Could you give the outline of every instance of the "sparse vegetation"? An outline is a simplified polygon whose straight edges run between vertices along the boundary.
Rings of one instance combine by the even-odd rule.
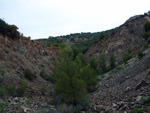
[[[13,97],[17,96],[16,88],[13,86],[5,86],[5,90],[6,89],[9,96],[13,96]]]
[[[146,42],[144,42],[144,48],[147,48],[148,47],[148,43]]]
[[[29,100],[26,100],[27,105],[28,104],[32,104],[33,103]]]
[[[105,53],[101,53],[99,59],[98,63],[99,62],[99,64],[98,64],[100,73],[102,74],[107,72],[106,59]]]
[[[123,60],[123,61],[126,65],[128,63],[126,62],[132,58],[132,55],[128,52],[124,55]]]
[[[143,103],[146,104],[150,103],[150,96],[148,96],[144,101]]]
[[[143,108],[140,106],[138,107],[133,110],[132,109],[132,113],[143,113]]]
[[[110,67],[110,69],[114,69],[116,65],[115,62],[116,62],[116,58],[114,54],[111,54],[109,61]]]
[[[17,90],[17,96],[22,97],[26,91],[26,85],[21,79],[19,83],[19,88]]]
[[[114,74],[118,73],[121,69],[124,69],[120,66],[118,67],[117,67],[109,72],[111,73],[109,74]]]
[[[3,86],[1,86],[0,89],[0,97],[6,96],[8,92],[7,91],[5,87]]]
[[[145,32],[142,36],[146,41],[149,37],[150,36],[148,32]]]
[[[6,104],[1,102],[0,105],[0,113],[7,113],[7,105]]]
[[[4,76],[4,72],[5,71],[1,72],[1,76]]]
[[[138,56],[139,60],[140,59],[144,56],[144,53],[141,51],[139,51]]]

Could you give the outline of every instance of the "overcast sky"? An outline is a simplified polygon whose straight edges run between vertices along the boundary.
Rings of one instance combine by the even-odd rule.
[[[140,14],[144,14],[144,12],[148,12],[150,9],[150,0],[0,0],[0,18],[5,20],[6,22],[10,24],[14,24],[19,27],[19,31],[25,35],[26,36],[31,36],[32,39],[43,38],[48,38],[49,36],[53,36],[66,35],[71,33],[90,32],[96,32],[110,29],[116,27],[117,27],[125,22],[129,17]]]

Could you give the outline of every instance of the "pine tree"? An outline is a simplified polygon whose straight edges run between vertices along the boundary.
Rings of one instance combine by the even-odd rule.
[[[83,80],[84,80],[87,86],[87,90],[90,92],[94,91],[95,90],[95,86],[97,82],[97,78],[95,70],[91,68],[90,64],[89,64],[83,68],[80,69],[80,76],[82,79]]]
[[[73,60],[73,53],[70,47],[69,46],[65,48],[60,52],[59,58],[57,59],[55,63],[55,67],[53,67],[53,71],[54,75],[56,78],[55,89],[57,93],[65,99],[65,102],[70,103],[75,105],[81,100],[85,97],[86,93],[86,86],[85,82],[81,79],[80,79],[79,75],[79,71],[78,64],[74,61]]]

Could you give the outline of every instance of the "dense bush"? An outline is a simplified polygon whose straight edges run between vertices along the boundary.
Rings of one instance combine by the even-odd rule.
[[[63,98],[64,102],[71,104],[76,105],[85,98],[87,90],[90,92],[94,90],[97,82],[97,77],[94,69],[91,68],[90,64],[87,65],[84,58],[83,54],[79,54],[75,57],[72,50],[70,46],[68,46],[64,48],[58,53],[60,54],[58,59],[55,60],[55,66],[53,67],[52,68],[54,75],[53,73],[53,77],[52,77],[55,82],[54,84],[55,86],[55,90],[59,96],[60,96]]]
[[[97,83],[96,73],[95,70],[90,67],[90,64],[89,64],[83,68],[80,69],[80,76],[82,80],[86,83],[88,92],[93,92],[95,90],[95,86]]]
[[[31,81],[33,81],[36,77],[36,73],[34,71],[34,73],[29,69],[25,69],[24,73],[26,78],[30,80]]]
[[[91,68],[92,68],[97,71],[97,69],[98,63],[94,57],[93,56],[90,60],[90,63],[89,61]]]
[[[18,28],[18,27],[14,25],[8,25],[4,20],[0,19],[0,32],[3,36],[7,36],[12,38],[13,39],[21,37],[20,36],[20,34],[18,30],[17,32]]]

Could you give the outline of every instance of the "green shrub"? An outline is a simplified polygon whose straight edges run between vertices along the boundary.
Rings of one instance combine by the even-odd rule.
[[[4,103],[0,102],[0,113],[7,113],[7,105]]]
[[[146,104],[150,103],[150,96],[149,96],[144,100],[144,104]]]
[[[97,83],[97,78],[95,70],[92,68],[91,67],[89,63],[88,65],[83,68],[80,69],[80,76],[82,80],[86,83],[88,92],[93,92],[96,88],[95,87]]]
[[[150,22],[148,21],[144,24],[144,28],[146,32],[150,30]]]
[[[90,60],[90,64],[91,68],[94,68],[92,69],[97,70],[98,63],[97,62],[95,58],[93,56]]]
[[[127,63],[127,61],[132,58],[132,55],[128,52],[124,55],[123,60],[123,61],[126,65]]]
[[[26,100],[27,105],[28,104],[32,104],[33,103],[29,100]]]
[[[144,56],[144,53],[141,51],[139,51],[138,56],[139,60],[140,59]]]
[[[19,88],[17,90],[17,96],[22,97],[24,94],[26,90],[26,84],[21,80],[19,83]]]
[[[146,42],[144,42],[144,48],[147,48],[148,47],[148,43]]]
[[[5,87],[1,86],[0,89],[0,97],[2,97],[6,95],[7,95],[7,91]]]
[[[17,95],[16,88],[13,86],[5,86],[5,88],[7,91],[9,96],[13,96],[13,97]]]
[[[1,75],[4,76],[4,72],[1,72]]]
[[[19,74],[20,78],[23,78],[25,76],[23,74]]]
[[[142,36],[146,41],[149,37],[150,36],[149,33],[145,32]]]
[[[36,55],[36,53],[33,53],[34,58]]]
[[[114,54],[111,54],[109,61],[110,69],[114,69],[116,65],[115,62],[116,62],[116,58]]]
[[[29,69],[25,69],[24,73],[26,78],[30,80],[31,81],[33,81],[36,77],[36,73],[34,73]]]
[[[109,70],[107,70],[106,61],[106,57],[105,53],[101,53],[99,59],[99,65],[98,63],[99,69],[101,74],[105,73]]]
[[[50,79],[50,77],[46,74],[44,70],[43,69],[40,73],[40,75],[44,80],[49,81]]]
[[[83,99],[80,103],[73,107],[73,112],[77,113],[81,111],[86,111],[87,109],[90,105],[89,104],[89,100],[87,99]]]
[[[143,108],[142,107],[138,107],[133,110],[132,109],[132,113],[143,113]]]

